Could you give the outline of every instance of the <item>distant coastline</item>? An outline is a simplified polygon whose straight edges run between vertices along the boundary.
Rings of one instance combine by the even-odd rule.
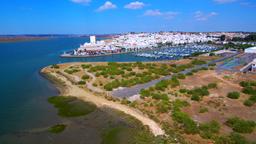
[[[1,37],[0,38],[0,43],[5,43],[14,42],[18,42],[31,41],[42,40],[46,40],[50,38],[46,37],[34,37],[20,36],[6,36],[8,37],[3,36]]]
[[[63,35],[61,34],[40,34],[36,35],[32,34],[33,35],[29,35],[23,34],[25,35],[0,35],[0,43],[18,42],[31,41],[41,40],[45,40],[53,38],[58,38],[69,37],[67,38],[76,37],[80,37],[82,38],[89,37],[89,35],[78,35],[66,34],[68,35],[64,34]],[[115,35],[97,35],[97,37],[101,38],[110,39]]]

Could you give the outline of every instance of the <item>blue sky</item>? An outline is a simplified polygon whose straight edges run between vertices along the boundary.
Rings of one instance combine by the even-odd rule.
[[[137,0],[54,0],[0,0],[0,34],[101,34],[114,33],[129,32],[133,31],[137,32],[172,31],[251,31],[256,31],[256,0]]]

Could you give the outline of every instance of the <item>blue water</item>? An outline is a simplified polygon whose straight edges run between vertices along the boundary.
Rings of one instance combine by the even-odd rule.
[[[58,93],[54,86],[42,77],[39,73],[40,69],[51,64],[67,62],[84,61],[88,62],[93,61],[149,61],[150,59],[140,57],[136,57],[131,54],[126,54],[92,58],[66,59],[60,58],[59,55],[66,51],[72,50],[88,40],[88,38],[56,38],[52,39],[37,41],[5,43],[0,43],[0,109],[0,135],[2,134],[34,128],[41,126],[47,126],[49,121],[53,121],[58,119],[51,106],[47,102],[47,97],[57,95]]]

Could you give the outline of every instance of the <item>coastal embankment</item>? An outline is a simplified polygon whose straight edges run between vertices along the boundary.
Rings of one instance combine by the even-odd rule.
[[[87,91],[83,89],[78,86],[73,84],[65,77],[64,76],[57,73],[49,72],[47,70],[48,67],[41,69],[41,74],[47,75],[48,80],[54,81],[55,85],[58,85],[59,90],[60,89],[62,97],[63,96],[72,96],[84,101],[93,103],[98,106],[96,107],[102,108],[106,108],[104,107],[111,108],[117,110],[134,117],[135,118],[140,121],[143,125],[147,126],[150,130],[155,136],[163,135],[166,133],[162,129],[160,125],[145,115],[141,112],[135,109],[122,104],[111,101],[108,100],[101,96],[99,96],[89,91]]]

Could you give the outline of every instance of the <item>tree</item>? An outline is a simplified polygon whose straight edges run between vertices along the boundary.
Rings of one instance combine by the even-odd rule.
[[[225,35],[221,35],[220,37],[220,41],[225,41],[226,37]]]

